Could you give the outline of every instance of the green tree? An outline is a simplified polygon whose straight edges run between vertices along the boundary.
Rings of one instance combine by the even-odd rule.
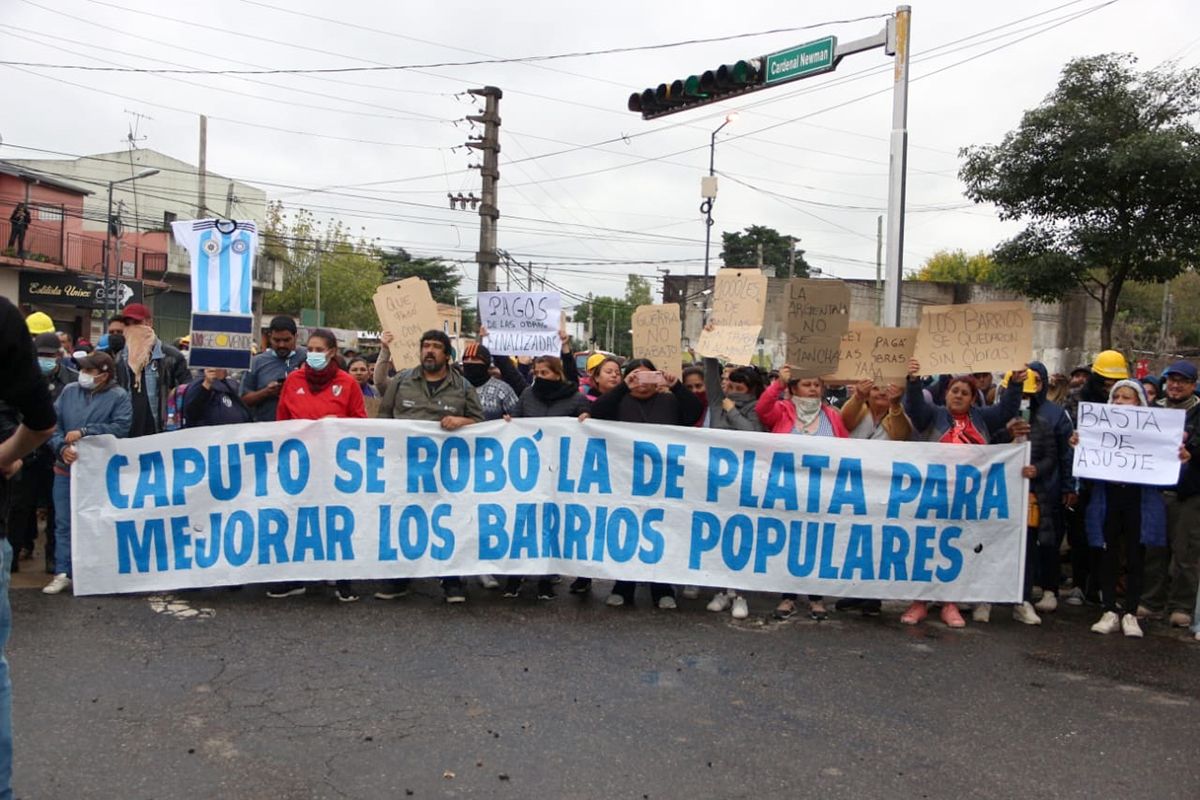
[[[447,304],[455,304],[462,277],[456,265],[447,263],[437,258],[415,258],[404,249],[396,247],[383,250],[380,255],[384,273],[384,281],[389,283],[411,277],[417,277],[426,280],[435,301]]]
[[[592,336],[597,348],[625,355],[632,354],[632,338],[631,333],[633,312],[638,306],[653,303],[653,295],[650,281],[640,276],[629,274],[624,297],[593,296],[589,294],[588,300],[577,307],[574,318],[593,322]]]
[[[988,283],[992,281],[995,263],[989,255],[981,251],[969,256],[963,249],[937,251],[927,259],[915,276],[917,280],[936,282],[965,283]]]
[[[745,267],[758,265],[758,246],[762,244],[763,264],[768,274],[773,273],[775,277],[789,277],[790,255],[798,238],[783,235],[774,229],[764,226],[750,226],[743,232],[723,232],[721,258],[725,267]],[[795,248],[794,277],[809,277],[809,266],[804,257],[804,249]]]
[[[317,308],[317,280],[320,276],[320,307],[329,326],[349,329],[371,329],[379,327],[372,301],[373,294],[382,281],[383,271],[378,252],[371,242],[361,238],[355,240],[343,223],[330,221],[322,226],[309,211],[301,208],[289,214],[279,202],[268,204],[266,223],[263,230],[264,256],[283,263],[283,291],[268,293],[264,300],[264,308],[282,313],[298,314],[301,308]]]
[[[1040,300],[1055,301],[1080,287],[1101,304],[1101,345],[1109,349],[1123,287],[1131,281],[1162,282],[1190,267],[1200,255],[1200,162],[1200,138],[1191,121],[1200,109],[1200,69],[1177,70],[1172,64],[1139,74],[1134,56],[1112,54],[1077,59],[1067,63],[1057,87],[1038,107],[1026,112],[1017,128],[1006,135],[1000,144],[965,148],[960,176],[972,201],[995,203],[1002,218],[1025,221],[1026,229],[994,250],[997,283]]]

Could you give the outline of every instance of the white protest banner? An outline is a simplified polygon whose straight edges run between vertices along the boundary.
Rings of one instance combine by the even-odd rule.
[[[678,303],[639,305],[632,315],[632,349],[634,358],[649,358],[659,370],[666,371],[678,377],[682,372],[681,334],[680,310]]]
[[[996,302],[941,306],[924,306],[922,310],[913,357],[920,362],[922,373],[928,375],[982,372],[1001,372],[1022,367],[1032,359],[1033,325],[1032,314],[1024,302]]]
[[[784,328],[786,339],[785,358],[793,377],[818,377],[838,370],[842,336],[849,330],[851,291],[849,286],[840,280],[820,280],[795,278],[789,281],[784,312]]]
[[[486,327],[488,335],[482,343],[495,355],[534,356],[545,355],[560,356],[562,343],[559,334],[561,320],[561,297],[558,293],[518,292],[487,292],[478,294],[478,306],[481,324]]]
[[[1020,473],[1029,445],[963,446],[808,437],[800,453],[792,436],[546,417],[483,423],[450,433],[433,422],[339,419],[219,426],[120,440],[104,435],[81,440],[71,483],[75,594],[83,595],[267,582],[484,574],[561,574],[866,598],[1019,602],[1028,493]]]
[[[1182,443],[1186,411],[1177,409],[1080,402],[1078,409],[1077,429],[1080,439],[1073,456],[1073,474],[1077,477],[1159,486],[1174,486],[1178,481],[1181,465],[1178,454]]]
[[[434,329],[441,330],[437,306],[428,285],[423,279],[411,277],[378,287],[373,298],[374,304],[381,323],[381,330],[391,332],[395,338],[389,349],[392,362],[397,370],[413,367],[420,363],[420,336],[427,331]]]
[[[714,283],[711,311],[708,321],[711,325],[702,331],[695,350],[700,356],[719,358],[735,364],[750,364],[756,350],[765,311],[768,278],[757,268],[726,268],[718,271]]]

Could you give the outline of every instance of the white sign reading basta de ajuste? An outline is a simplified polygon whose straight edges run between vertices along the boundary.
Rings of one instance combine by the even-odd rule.
[[[1079,405],[1077,429],[1080,438],[1073,457],[1073,473],[1076,477],[1145,485],[1168,486],[1178,483],[1180,469],[1179,448],[1182,443],[1185,412],[1179,409],[1105,404],[1084,402]]]

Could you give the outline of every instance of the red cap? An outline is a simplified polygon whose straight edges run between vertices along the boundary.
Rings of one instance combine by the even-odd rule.
[[[122,310],[120,315],[122,319],[130,319],[139,322],[143,322],[152,317],[150,310],[145,305],[138,303],[133,303],[126,306]]]

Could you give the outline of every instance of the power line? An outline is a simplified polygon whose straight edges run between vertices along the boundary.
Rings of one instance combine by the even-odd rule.
[[[380,65],[349,67],[240,69],[152,68],[142,68],[118,66],[101,67],[85,65],[14,61],[0,61],[0,65],[7,65],[82,71],[157,74],[237,75],[291,74],[306,75],[364,72],[385,72],[501,64],[528,63],[675,48],[685,46],[729,41],[812,29],[888,17],[887,13],[753,32],[654,44],[609,48],[596,50],[526,56],[393,65]],[[97,0],[88,1],[133,13],[142,13],[178,22],[183,20],[141,11]],[[204,25],[197,26],[217,30],[227,34],[236,32]]]

